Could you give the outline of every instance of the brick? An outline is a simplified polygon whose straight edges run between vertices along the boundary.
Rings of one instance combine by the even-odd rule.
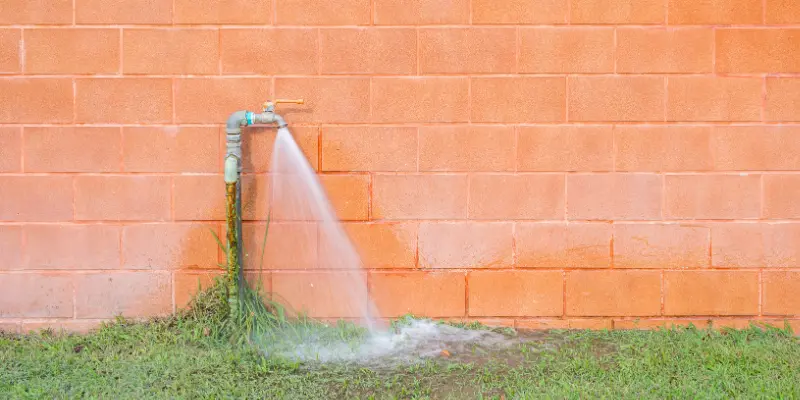
[[[764,266],[771,268],[796,268],[800,267],[800,248],[796,245],[800,239],[800,224],[794,223],[782,223],[776,224],[762,225],[763,232],[765,261]]]
[[[570,121],[662,121],[664,117],[665,92],[664,83],[664,78],[643,76],[620,76],[616,77],[572,77],[568,79],[569,94],[568,117]],[[596,95],[603,92],[603,96]]]
[[[174,0],[174,20],[176,24],[251,24],[266,25],[271,23],[274,2],[255,0]]]
[[[800,22],[800,4],[792,0],[766,0],[765,4],[766,8],[765,15],[767,24],[787,24]]]
[[[715,318],[709,320],[709,328],[720,331],[724,329],[737,329],[735,330],[747,329],[753,326],[760,327],[765,325],[765,322],[749,318]],[[781,327],[782,329],[782,322]]]
[[[341,220],[367,220],[369,216],[370,188],[370,175],[324,175],[319,178],[327,194],[329,200],[337,216]]]
[[[202,127],[184,127],[172,126],[170,127],[126,127],[122,128],[123,142],[123,167],[126,172],[180,172],[184,173],[217,172],[220,168],[221,151],[220,146],[221,129]]]
[[[461,219],[466,218],[468,185],[467,176],[463,175],[375,175],[373,179],[372,217],[376,219]]]
[[[119,316],[131,318],[162,316],[169,314],[173,310],[172,297],[172,278],[170,272],[118,272],[114,273],[99,273],[75,275],[75,314],[77,318],[109,318]]]
[[[417,151],[418,145],[417,128],[403,127],[331,127],[323,128],[321,136],[322,171],[375,171],[384,172],[415,171],[417,167]]]
[[[316,29],[298,28],[282,28],[280,29],[221,29],[220,37],[222,73],[227,75],[238,74],[316,74],[318,70],[318,35]]]
[[[566,120],[566,91],[564,78],[552,77],[494,77],[492,78],[471,78],[471,101],[473,105],[471,113],[471,122],[523,123],[542,122],[561,122]]]
[[[112,1],[102,0],[74,0],[75,8],[75,16],[77,24],[168,24],[172,23],[173,2],[168,0],[116,0]]]
[[[566,273],[566,315],[571,316],[643,316],[656,315],[660,314],[661,284],[660,272],[656,271],[572,271]]]
[[[472,0],[472,22],[476,24],[546,24],[550,23],[554,24],[567,22],[568,8],[567,0]]]
[[[712,151],[712,127],[707,127],[677,126],[614,126],[614,138],[615,146],[614,153],[615,167],[617,171],[650,172],[693,171],[709,171],[714,169],[714,164],[716,160]]]
[[[765,266],[765,240],[768,235],[767,228],[760,223],[740,223],[726,222],[711,224],[712,267],[719,268],[755,268]]]
[[[750,78],[706,77],[695,76],[691,77],[674,77],[668,78],[668,92],[667,121],[757,121],[761,119],[762,96],[762,80],[758,78]]]
[[[69,176],[0,176],[0,220],[7,221],[43,222],[56,221],[68,221],[73,219],[73,178]]]
[[[376,307],[382,317],[398,317],[409,314],[432,317],[451,317],[464,316],[466,311],[465,299],[466,293],[464,272],[431,272],[416,271],[412,272],[371,272],[369,281],[371,294]]]
[[[174,219],[179,221],[208,220],[225,221],[226,207],[224,198],[225,186],[223,175],[180,175],[174,177],[172,201],[174,205]]]
[[[23,226],[23,231],[26,243],[25,248],[24,263],[25,269],[117,269],[120,265],[120,227],[110,225],[49,225],[36,224]]]
[[[583,330],[587,329],[596,330],[611,330],[613,327],[613,320],[605,318],[588,318],[584,319],[568,319],[568,328],[574,330],[579,329]]]
[[[230,114],[238,110],[250,110],[256,112],[261,111],[261,106],[267,99],[271,98],[270,79],[264,78],[185,78],[175,80],[175,103],[176,123],[209,123],[220,124],[227,120]]]
[[[19,322],[0,322],[0,333],[11,334],[17,334],[21,332],[20,327],[21,323]]]
[[[0,29],[0,74],[7,73],[17,73],[21,72],[21,65],[20,61],[21,49],[23,45],[22,38],[22,30],[18,29]]]
[[[76,118],[79,123],[167,123],[172,121],[172,112],[173,102],[172,83],[171,79],[155,78],[96,78],[92,79],[76,79]]]
[[[331,318],[342,317],[348,317],[352,318],[365,316],[369,300],[367,293],[366,273],[349,272],[276,272],[272,274],[273,300],[288,307],[289,313],[303,313],[311,318],[327,317]]]
[[[123,61],[122,66],[124,74],[217,74],[219,67],[219,31],[215,29],[123,29]]]
[[[613,146],[614,140],[611,126],[521,126],[516,128],[518,133],[517,156],[517,171],[550,172],[593,171],[613,171]]]
[[[256,220],[263,221],[267,220],[269,214],[271,211],[274,219],[276,215],[280,215],[280,210],[274,210],[273,197],[272,186],[268,176],[263,175],[261,176],[248,174],[241,177],[242,193],[242,219],[248,221]],[[291,204],[285,204],[285,199],[287,195],[277,199],[276,203],[285,207],[291,207]],[[299,194],[293,193],[294,197]]]
[[[120,171],[120,162],[122,153],[121,144],[121,133],[119,128],[67,127],[26,127],[24,131],[24,167],[26,172],[107,172]]]
[[[417,246],[418,224],[414,223],[345,223],[344,227],[349,237],[360,256],[365,268],[415,268],[417,264]]]
[[[663,0],[570,0],[570,23],[575,24],[663,24],[666,20],[666,8]]]
[[[669,24],[711,25],[730,24],[761,24],[763,9],[761,0],[714,0],[699,2],[691,0],[668,0]]]
[[[419,171],[514,171],[515,134],[513,127],[493,126],[451,126],[419,127]]]
[[[262,223],[248,223],[243,225],[244,257],[244,267],[251,270],[270,269],[313,269],[317,267],[318,261],[318,251],[320,239],[316,223],[302,222],[279,222],[271,221],[267,231],[266,225]],[[264,247],[264,238],[265,232],[268,236]],[[224,244],[227,240],[222,238]]]
[[[242,161],[244,173],[253,172],[257,173],[270,171],[276,135],[276,130],[272,127],[252,127],[247,129],[246,138],[242,143],[243,157]],[[293,126],[291,129],[291,134],[309,163],[313,169],[318,170],[319,136],[319,128],[315,126]]]
[[[800,107],[797,102],[800,102],[800,79],[786,78],[771,78],[767,77],[766,82],[765,120],[770,121],[800,121]]]
[[[17,172],[21,171],[22,161],[22,129],[15,127],[0,127],[0,172]]]
[[[665,271],[664,276],[664,311],[666,315],[750,315],[757,314],[759,302],[758,272],[734,271]]]
[[[692,326],[699,329],[704,329],[708,327],[708,321],[704,320],[680,319],[644,319],[640,320],[614,320],[613,322],[615,330],[651,330],[664,329],[668,330],[678,328],[687,328]]]
[[[85,74],[118,73],[120,69],[120,29],[54,29],[42,28],[26,30],[24,39],[25,53],[24,71],[29,74]]]
[[[0,24],[72,24],[72,18],[73,0],[8,0],[3,2],[3,11],[0,15]]]
[[[75,181],[75,219],[80,220],[138,220],[161,221],[170,218],[170,195],[172,183],[170,177],[156,176],[132,175],[134,176],[76,176]]]
[[[800,29],[746,29],[717,29],[715,38],[716,70],[719,73],[794,73],[800,72]]]
[[[61,78],[8,78],[0,80],[0,123],[34,123],[38,124],[55,123],[65,123],[73,121],[73,88],[71,79]]]
[[[705,227],[687,225],[667,224],[614,224],[614,268],[656,268],[660,269],[695,268],[709,268],[711,239],[710,229]]]
[[[718,126],[713,128],[712,143],[716,170],[750,171],[773,170],[783,171],[800,169],[800,129],[795,126],[786,126],[766,125],[764,126]]]
[[[468,24],[470,20],[470,0],[376,0],[374,4],[374,23],[380,25],[422,25],[445,24]]]
[[[123,268],[130,269],[173,270],[186,267],[195,268],[217,268],[219,246],[214,237],[215,234],[224,242],[224,237],[220,235],[219,227],[214,224],[142,224],[128,225],[124,227],[122,240]]]
[[[303,105],[295,106],[284,106],[279,110],[285,118],[295,123],[355,123],[368,121],[370,109],[370,78],[351,77],[335,78],[326,77],[312,78],[275,78],[275,96],[279,98],[303,98],[307,102]]]
[[[661,219],[663,177],[653,174],[600,174],[596,175],[567,175],[567,218],[573,220],[656,220]]]
[[[614,28],[593,28],[555,27],[520,28],[519,71],[525,73],[609,73],[614,71]]]
[[[473,219],[563,219],[565,215],[565,179],[563,174],[539,174],[527,175],[474,175],[470,177],[469,194],[469,217]]]
[[[537,319],[533,320],[521,319],[517,319],[515,322],[515,327],[518,331],[521,330],[543,331],[569,329],[568,319]]]
[[[175,303],[175,307],[179,310],[185,308],[190,305],[193,298],[199,292],[213,286],[216,277],[222,275],[222,272],[204,272],[182,271],[176,271],[173,276],[173,283]]]
[[[320,30],[320,70],[322,74],[382,74],[405,75],[417,73],[417,33],[415,29],[409,28],[332,28]]]
[[[665,192],[664,217],[671,219],[736,219],[759,218],[761,205],[761,177],[757,175],[669,175],[665,177]]]
[[[276,7],[277,24],[290,25],[366,25],[370,23],[371,6],[369,0],[345,0],[334,2],[322,2],[314,0],[276,0]]]
[[[515,319],[515,328],[517,331],[528,332],[535,332],[540,331],[547,332],[563,330],[569,329],[569,320],[565,319],[519,319]]]
[[[260,296],[265,299],[271,299],[272,275],[270,272],[252,272],[246,271],[244,274],[245,283],[251,288],[260,292]],[[220,270],[219,272],[221,276],[224,273]]]
[[[713,62],[714,30],[709,28],[648,29],[632,28],[617,29],[617,72],[626,73],[708,73],[713,72]]]
[[[559,316],[563,314],[563,273],[559,271],[471,271],[468,276],[469,316],[497,316],[520,317]]]
[[[477,318],[475,319],[465,319],[465,323],[469,324],[470,323],[476,322],[485,326],[494,328],[497,327],[503,327],[514,328],[515,320],[511,318]]]
[[[469,83],[467,78],[459,77],[419,77],[415,78],[373,78],[372,83],[372,122],[399,122],[403,123],[422,122],[466,122],[469,117]],[[403,104],[402,108],[397,106]]]
[[[517,223],[515,227],[515,244],[518,268],[611,268],[612,225],[608,224]]]
[[[21,269],[23,265],[22,229],[20,226],[6,225],[0,225],[0,270],[12,270]]]
[[[421,268],[500,268],[509,267],[513,264],[512,251],[512,224],[505,222],[495,223],[459,222],[453,223],[436,222],[432,223],[421,223],[419,229],[419,263]]]
[[[0,275],[0,318],[40,318],[73,317],[73,277],[68,275],[48,273],[27,273],[25,274],[6,274]]]
[[[22,333],[29,333],[47,330],[57,334],[62,333],[68,333],[87,334],[96,330],[101,327],[104,321],[95,319],[93,320],[70,320],[58,319],[60,320],[42,321],[22,321]]]
[[[763,284],[763,313],[767,315],[796,315],[800,309],[800,298],[796,295],[800,289],[800,272],[765,271],[762,278]]]
[[[762,217],[772,219],[781,219],[796,218],[800,217],[800,205],[797,204],[800,199],[800,175],[764,175],[763,180],[763,208]]]
[[[512,28],[486,28],[472,27],[470,28],[427,28],[419,30],[419,66],[421,74],[454,73],[511,73],[516,72],[516,48],[517,44],[516,29]]]
[[[714,267],[733,268],[795,268],[800,266],[800,250],[796,247],[797,240],[800,240],[800,225],[793,223],[779,223],[775,224],[761,223],[718,223],[712,225],[712,259]]]

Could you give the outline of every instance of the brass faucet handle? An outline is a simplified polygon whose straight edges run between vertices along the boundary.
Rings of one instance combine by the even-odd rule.
[[[273,112],[276,105],[281,103],[288,104],[304,104],[304,99],[277,99],[273,101],[268,101],[263,103],[263,112]]]
[[[288,104],[304,104],[304,99],[277,99],[273,101],[275,104],[279,104],[283,103]]]

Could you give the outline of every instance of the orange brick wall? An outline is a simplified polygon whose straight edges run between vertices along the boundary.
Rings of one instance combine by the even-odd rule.
[[[308,105],[281,109],[364,257],[372,295],[386,317],[412,313],[525,327],[612,327],[655,326],[669,321],[742,325],[746,320],[800,319],[800,109],[800,1],[779,0],[4,0],[0,6],[0,328],[15,330],[51,326],[82,330],[120,313],[132,317],[166,314],[183,305],[198,283],[216,273],[221,254],[208,230],[222,231],[222,124],[231,111],[256,108],[273,97],[306,98]],[[259,243],[267,209],[267,180],[273,129],[245,130],[245,230],[249,243]],[[264,273],[267,289],[283,290],[291,303],[315,300],[291,295],[309,279],[330,282],[343,278],[332,272],[305,273],[292,268],[314,265],[316,253],[307,258],[277,261]],[[276,226],[269,237],[274,246],[291,243],[297,229]]]

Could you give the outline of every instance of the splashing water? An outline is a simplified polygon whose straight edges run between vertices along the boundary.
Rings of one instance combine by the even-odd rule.
[[[503,347],[511,343],[506,336],[495,332],[463,329],[423,320],[414,320],[390,331],[382,323],[368,292],[367,279],[360,257],[338,219],[316,174],[287,128],[279,128],[274,145],[270,175],[271,194],[270,203],[271,217],[266,247],[266,261],[273,274],[273,291],[291,299],[277,297],[273,299],[299,311],[305,311],[309,317],[333,317],[361,320],[368,330],[366,335],[334,338],[322,331],[309,330],[300,332],[296,328],[284,338],[260,340],[266,353],[298,361],[340,362],[369,362],[373,361],[410,362],[440,355],[443,350],[461,351],[472,345]]]

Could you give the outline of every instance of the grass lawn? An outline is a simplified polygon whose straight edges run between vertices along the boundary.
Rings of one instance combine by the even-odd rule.
[[[0,336],[0,398],[109,398],[122,399],[165,398],[293,398],[326,399],[363,398],[621,398],[800,398],[800,343],[789,332],[776,329],[759,329],[719,332],[690,329],[651,331],[575,331],[538,334],[499,357],[490,354],[461,360],[443,357],[412,365],[373,367],[342,364],[304,364],[266,357],[252,348],[216,337],[202,321],[177,317],[145,323],[117,322],[89,335],[32,334],[23,336]]]

